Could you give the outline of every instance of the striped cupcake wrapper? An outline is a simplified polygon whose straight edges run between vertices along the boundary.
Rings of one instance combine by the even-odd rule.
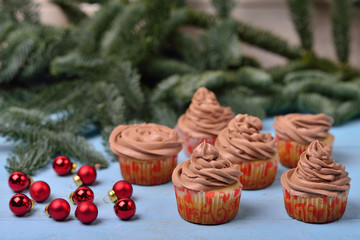
[[[242,188],[240,183],[233,184],[235,185],[210,191],[195,191],[180,187],[174,186],[178,210],[181,217],[186,220],[193,223],[213,225],[225,223],[231,221],[237,214],[239,207]]]
[[[140,160],[126,157],[118,155],[119,164],[120,164],[121,173],[124,179],[134,184],[143,185],[156,185],[168,182],[171,180],[171,176],[173,171],[177,164],[177,154],[171,157],[167,157],[149,160]]]
[[[283,140],[278,138],[276,138],[277,146],[279,151],[279,155],[281,164],[285,166],[285,167],[292,168],[296,167],[299,160],[301,154],[306,150],[309,145],[310,144],[302,144],[292,141]],[[332,147],[334,141],[334,137],[331,133],[324,139],[320,141]]]
[[[273,158],[264,160],[260,160],[250,161],[239,163],[240,171],[244,174],[239,177],[239,179],[243,186],[243,189],[248,190],[262,189],[269,186],[273,183],[275,179],[278,166],[278,158],[280,157],[276,153]]]
[[[326,223],[338,220],[342,217],[346,209],[347,202],[349,190],[343,192],[337,197],[318,196],[302,197],[292,195],[285,189],[283,189],[284,197],[284,202],[286,210],[289,216],[295,219],[308,223]]]

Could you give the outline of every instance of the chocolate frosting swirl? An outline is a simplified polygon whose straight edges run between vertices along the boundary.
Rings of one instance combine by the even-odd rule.
[[[218,188],[229,186],[240,181],[238,177],[243,174],[239,171],[238,165],[234,165],[228,160],[222,157],[214,146],[205,142],[196,147],[193,153],[189,159],[179,164],[173,171],[172,178],[174,185],[197,191],[206,191]]]
[[[186,111],[178,120],[178,126],[183,133],[190,137],[199,138],[211,138],[217,136],[220,130],[224,129],[234,114],[232,112],[230,107],[222,107],[217,100],[215,94],[207,89],[202,87],[197,90],[193,96],[192,101],[189,107]]]
[[[276,116],[274,125],[276,137],[284,140],[293,141],[304,144],[308,144],[316,140],[322,140],[328,136],[328,132],[331,127],[333,123],[333,118],[323,113],[319,114],[299,114],[295,113],[293,114],[289,114],[282,116]]]
[[[176,131],[165,126],[149,123],[150,124],[142,123],[144,124],[124,125],[120,125],[113,130],[109,138],[110,148],[115,154],[142,160],[146,160],[164,157],[169,157],[178,154],[182,147],[181,144],[182,143],[178,136]]]
[[[285,172],[281,177],[281,182],[284,188],[288,190],[290,194],[305,197],[313,195],[324,195],[330,197],[337,197],[340,193],[349,189],[350,185],[349,183],[351,179],[348,177],[348,173],[343,166],[339,163],[334,162],[334,158],[330,157],[331,151],[330,147],[327,145],[318,141],[314,141],[309,146],[306,151],[301,154],[298,165],[295,169],[291,169]]]
[[[271,158],[276,154],[277,150],[275,143],[275,140],[270,133],[260,133],[262,126],[261,120],[259,118],[247,115],[238,114],[235,118],[231,120],[227,128],[226,128],[220,132],[215,143],[216,147],[223,156],[234,163],[238,163],[246,161],[267,159]]]

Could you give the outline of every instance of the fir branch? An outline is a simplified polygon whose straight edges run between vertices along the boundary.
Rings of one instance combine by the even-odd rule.
[[[306,50],[311,50],[312,48],[313,43],[312,28],[312,0],[287,0],[288,5],[290,9],[292,19],[295,26],[298,34],[301,41],[301,46]]]
[[[64,12],[69,20],[74,23],[76,24],[85,19],[87,16],[79,7],[78,5],[71,0],[51,0],[54,4],[58,5]]]
[[[170,127],[170,128],[174,128],[177,122],[177,118],[178,118],[176,113],[168,104],[164,103],[160,104],[156,104],[156,107],[154,106],[152,114],[152,118],[151,122],[152,122]]]
[[[0,15],[5,15],[17,22],[27,22],[38,23],[39,19],[38,9],[38,5],[32,2],[34,1],[30,0],[0,0]]]
[[[0,51],[0,62],[2,62],[0,74],[0,83],[5,83],[9,82],[13,80],[21,70],[21,68],[25,63],[26,60],[31,53],[35,48],[36,43],[35,43],[34,39],[25,39],[15,47],[13,47],[13,51],[11,52],[11,56],[10,58],[5,60],[7,54],[2,54]]]
[[[147,76],[148,77],[159,79],[164,79],[172,75],[179,74],[183,74],[194,73],[198,70],[197,69],[186,63],[182,61],[177,60],[168,58],[152,58],[152,59],[146,62],[140,66],[140,67],[142,74]]]
[[[292,46],[284,39],[268,31],[257,28],[243,22],[239,21],[237,22],[238,28],[238,32],[239,38],[243,41],[268,51],[285,57],[289,59],[296,59],[301,57],[301,52],[299,48]]]
[[[343,102],[338,105],[336,109],[336,113],[334,119],[334,124],[339,124],[343,123],[360,115],[360,107],[359,109],[360,104],[360,100],[355,100],[353,101],[349,101]]]
[[[248,24],[241,21],[237,21],[237,25],[238,35],[241,40],[248,43],[256,46],[263,49],[287,58],[290,59],[296,59],[301,57],[301,50],[297,47],[292,46],[284,39],[268,31],[254,27]],[[212,16],[209,14],[203,12],[197,11],[191,9],[187,9],[187,19],[186,23],[194,25],[201,27],[207,28],[217,21],[216,17]]]
[[[158,84],[152,92],[150,99],[151,102],[166,102],[170,101],[173,97],[172,93],[175,87],[179,84],[180,84],[181,77],[178,75],[174,75],[165,79]]]
[[[116,155],[111,151],[109,143],[109,138],[111,133],[116,126],[104,126],[101,132],[102,140],[102,144],[104,147],[106,153],[110,156],[111,156],[111,161],[114,162],[118,161],[117,155]]]
[[[34,175],[39,168],[43,167],[48,164],[52,156],[50,151],[49,153],[49,148],[51,148],[52,143],[49,143],[49,139],[43,138],[45,139],[38,139],[37,141],[30,144],[21,143],[17,146],[15,148],[13,152],[7,159],[7,165],[5,166],[6,170],[10,173],[17,171],[21,171],[28,175]]]
[[[206,68],[213,70],[224,70],[231,66],[239,66],[241,59],[241,53],[242,53],[239,40],[236,34],[236,24],[230,20],[229,20],[219,22],[209,29],[207,33],[199,37],[202,44],[201,44],[204,48],[204,57],[206,60]]]
[[[104,157],[99,151],[95,150],[91,144],[83,137],[74,135],[70,133],[65,132],[61,133],[52,134],[50,139],[53,141],[53,145],[56,146],[56,150],[57,152],[65,155],[75,159],[81,162],[102,168],[108,167],[108,163]]]
[[[104,78],[106,81],[114,83],[118,88],[120,93],[124,96],[124,99],[128,106],[135,110],[139,111],[143,106],[145,100],[143,92],[140,85],[140,76],[131,66],[130,62],[120,62],[122,63],[113,64],[114,67],[110,73]]]
[[[300,71],[292,72],[290,73],[285,76],[284,81],[286,83],[291,83],[298,82],[304,80],[315,79],[319,79],[322,81],[330,83],[333,83],[339,80],[333,75],[317,70],[302,70],[304,71]]]
[[[273,67],[269,69],[268,68],[268,73],[271,75],[274,82],[279,83],[283,82],[284,78],[287,74],[301,70],[305,70],[307,68],[307,64],[304,61],[300,60],[293,60],[295,61],[290,61],[290,62],[284,65],[281,65]]]
[[[230,16],[231,12],[235,6],[235,4],[234,0],[212,0],[212,5],[216,8],[218,16],[221,18],[226,18]]]
[[[264,71],[256,68],[250,67],[241,67],[236,74],[237,76],[236,80],[236,84],[239,84],[253,88],[260,89],[265,89],[269,88],[272,84],[272,80],[271,75]]]
[[[229,90],[219,96],[219,102],[224,106],[230,106],[235,114],[241,113],[244,114],[248,114],[259,117],[260,118],[264,118],[266,117],[266,113],[263,107],[260,106],[256,101],[256,100],[251,97],[242,94],[242,93],[235,90]],[[236,101],[233,100],[236,99]]]
[[[297,100],[297,105],[299,110],[303,112],[320,113],[324,113],[331,116],[335,117],[336,106],[335,102],[334,102],[328,98],[316,93],[302,93],[304,94],[300,94]]]
[[[77,76],[84,77],[97,77],[104,73],[108,62],[104,59],[98,56],[85,56],[77,52],[72,52],[66,55],[57,57],[51,62],[50,69],[51,74],[55,76],[64,75],[62,76],[71,77]]]
[[[205,70],[207,66],[207,60],[205,56],[205,50],[202,48],[201,43],[199,40],[189,36],[185,34],[178,33],[173,35],[171,40],[172,42],[173,47],[178,55],[180,55],[184,62],[189,65],[194,67],[199,70]]]
[[[101,41],[105,33],[109,29],[117,15],[121,13],[123,6],[120,2],[116,0],[112,0],[107,3],[100,8],[92,17],[85,22],[84,21],[84,26],[86,30],[91,32],[93,36],[95,44],[96,43],[97,44],[96,49],[98,49]]]
[[[124,114],[125,110],[124,98],[120,94],[118,88],[113,84],[107,84],[104,82],[100,82],[94,85],[95,92],[93,96],[97,104],[96,106],[97,110],[96,112],[98,120],[100,121],[102,126],[114,126],[125,123],[125,118]]]
[[[351,38],[350,33],[351,23],[353,16],[352,8],[352,4],[351,0],[333,0],[332,13],[332,24],[333,28],[332,30],[337,56],[339,60],[343,63],[347,63],[348,62],[350,43]]]

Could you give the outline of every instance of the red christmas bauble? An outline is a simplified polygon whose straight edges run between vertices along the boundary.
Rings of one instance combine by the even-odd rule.
[[[91,185],[94,181],[95,183],[96,177],[97,175],[96,170],[93,166],[89,165],[84,165],[77,171],[77,175],[74,176],[74,180],[75,182],[78,186],[85,185]]]
[[[123,180],[116,182],[113,186],[112,191],[111,189],[108,193],[108,194],[111,200],[114,202],[121,198],[129,198],[132,196],[133,190],[131,183],[125,180]]]
[[[70,205],[66,200],[59,198],[58,199],[54,199],[50,204],[45,207],[45,213],[50,217],[58,221],[61,221],[65,219],[69,216],[70,210]]]
[[[115,203],[114,208],[115,213],[119,218],[123,220],[127,220],[131,218],[135,214],[136,210],[136,206],[133,200],[128,198],[124,198],[120,199]]]
[[[81,222],[85,224],[89,224],[91,223],[97,218],[98,212],[97,206],[94,203],[90,202],[81,202],[77,207],[75,211],[75,215]]]
[[[37,181],[30,185],[30,187],[29,192],[32,198],[37,202],[42,202],[46,200],[50,195],[51,191],[49,186],[46,182],[42,181]]]
[[[72,163],[68,157],[64,156],[59,156],[55,158],[53,162],[53,168],[56,173],[61,176],[69,174],[71,172],[75,172],[76,167],[76,163]]]
[[[34,207],[34,203],[33,200],[32,200],[25,195],[23,194],[16,194],[10,199],[9,203],[9,207],[10,209],[15,215],[20,216],[21,216],[28,212]]]
[[[32,179],[25,174],[21,172],[13,172],[9,177],[8,182],[9,186],[12,190],[16,192],[20,192],[24,190],[29,187],[32,181]]]
[[[94,194],[92,190],[89,187],[83,186],[80,187],[75,190],[75,191],[70,194],[70,199],[73,204],[79,204],[82,202],[93,202],[94,198]]]

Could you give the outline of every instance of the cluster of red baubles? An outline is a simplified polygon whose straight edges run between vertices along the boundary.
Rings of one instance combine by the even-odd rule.
[[[28,188],[32,200],[24,194],[18,193],[13,196],[10,200],[9,205],[10,210],[17,216],[22,216],[31,210],[34,206],[34,200],[37,202],[44,202],[50,195],[51,191],[49,186],[46,182],[42,181],[33,182],[32,179],[21,172],[15,172],[10,175],[8,182],[11,189],[16,192],[21,192]],[[71,193],[69,198],[71,202],[77,206],[75,213],[76,218],[85,224],[89,224],[97,218],[98,212],[97,206],[93,203],[94,197],[94,193],[88,186],[95,182],[97,174],[95,168],[90,165],[83,165],[77,172],[73,179],[75,183],[79,186],[75,191]],[[114,208],[115,214],[121,219],[125,220],[129,219],[135,214],[136,208],[134,201],[130,198],[133,192],[132,185],[124,179],[115,183],[113,187],[108,193],[110,200],[115,203]],[[62,221],[68,217],[70,213],[70,204],[64,199],[59,198],[51,201],[45,208],[45,213],[50,217],[58,221]],[[71,162],[66,156],[59,156],[54,159],[53,164],[53,168],[56,173],[61,176],[67,175],[76,171],[76,164]]]

